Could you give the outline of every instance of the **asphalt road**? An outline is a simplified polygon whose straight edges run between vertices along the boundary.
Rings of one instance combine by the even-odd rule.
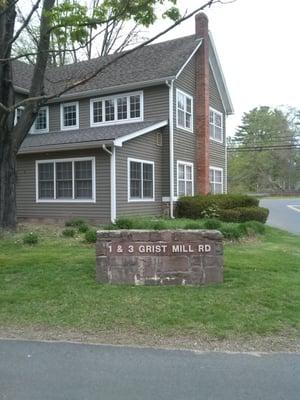
[[[267,355],[234,353],[197,353],[190,351],[164,350],[58,343],[48,343],[1,340],[0,345],[0,400],[151,400],[200,400],[247,400],[299,400],[300,386],[300,353],[275,353]]]
[[[292,233],[300,235],[300,198],[277,198],[271,199],[262,199],[259,204],[263,207],[269,208],[270,212],[267,222],[267,224],[281,229],[286,230]]]

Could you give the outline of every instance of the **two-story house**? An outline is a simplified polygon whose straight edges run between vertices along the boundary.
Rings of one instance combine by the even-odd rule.
[[[24,141],[18,155],[17,214],[19,219],[68,219],[72,217],[80,217],[99,223],[105,223],[125,215],[160,215],[167,210],[172,217],[177,198],[186,195],[226,192],[227,169],[226,154],[225,118],[233,109],[212,37],[208,30],[208,21],[205,14],[201,13],[196,16],[196,34],[191,36],[146,46],[116,61],[93,79],[42,107],[30,132]],[[56,93],[68,83],[82,78],[113,57],[111,55],[66,66],[48,68],[45,83],[46,93]],[[32,72],[31,66],[17,61],[14,65],[14,78],[18,99],[27,96]],[[16,111],[16,120],[22,110]]]

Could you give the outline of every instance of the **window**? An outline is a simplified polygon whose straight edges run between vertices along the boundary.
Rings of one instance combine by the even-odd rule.
[[[223,170],[222,168],[212,167],[210,169],[210,181],[211,193],[214,194],[218,194],[223,193]]]
[[[61,129],[64,130],[78,129],[79,125],[79,104],[78,102],[74,102],[72,103],[67,103],[61,104]]]
[[[99,99],[92,99],[90,102],[90,114],[91,126],[96,126],[109,124],[114,123],[123,123],[133,121],[143,121],[143,94],[144,93],[140,92],[123,95],[111,96]]]
[[[46,107],[41,107],[36,118],[31,130],[31,133],[45,133],[49,131],[49,110],[48,106],[44,106]]]
[[[134,159],[128,159],[128,201],[154,201],[154,163],[149,161],[140,160]]]
[[[220,112],[211,108],[210,109],[210,137],[211,139],[221,143],[223,142],[223,114]]]
[[[193,98],[185,93],[179,90],[177,90],[177,98],[176,102],[177,106],[176,108],[177,112],[177,127],[181,128],[186,130],[193,131]]]
[[[177,161],[177,195],[180,196],[192,196],[194,191],[193,184],[193,163],[184,162],[180,161]]]
[[[47,202],[51,201],[62,202],[70,202],[74,201],[83,202],[95,202],[95,160],[92,156],[91,158],[68,159],[45,161],[37,161],[36,164],[37,190],[36,197],[37,202]]]
[[[21,116],[24,109],[24,108],[25,107],[22,106],[18,107],[15,111],[14,120],[14,124],[15,126],[18,122]]]

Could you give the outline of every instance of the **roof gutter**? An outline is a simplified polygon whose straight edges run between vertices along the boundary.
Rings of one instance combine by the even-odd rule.
[[[48,104],[54,103],[63,99],[77,99],[94,96],[103,95],[111,93],[126,91],[158,85],[162,85],[166,83],[166,80],[174,79],[174,76],[170,76],[163,78],[139,82],[135,82],[128,84],[113,86],[105,88],[99,89],[88,90],[79,92],[66,94],[49,100]],[[18,86],[14,86],[15,91],[24,94],[29,94],[29,90],[22,88]]]

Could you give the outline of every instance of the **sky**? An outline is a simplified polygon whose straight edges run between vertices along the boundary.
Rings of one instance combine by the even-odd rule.
[[[232,136],[240,123],[242,115],[257,106],[264,105],[275,107],[282,105],[289,105],[300,109],[300,0],[237,0],[234,2],[226,5],[218,3],[206,11],[209,21],[209,27],[212,33],[235,111],[233,116],[228,117],[227,124],[227,133]],[[194,33],[194,21],[190,20],[176,28],[161,40],[166,40]],[[178,5],[182,14],[187,10],[193,10],[202,5],[205,1],[201,0],[178,0]],[[167,22],[159,22],[152,28],[152,32],[165,26]]]

